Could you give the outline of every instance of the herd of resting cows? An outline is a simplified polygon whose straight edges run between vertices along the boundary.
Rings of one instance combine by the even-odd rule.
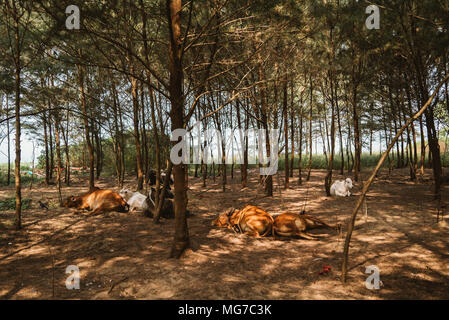
[[[305,232],[308,230],[321,227],[331,228],[339,231],[342,229],[340,224],[331,225],[315,217],[308,215],[303,211],[299,214],[287,212],[281,214],[275,218],[259,207],[252,205],[247,205],[241,210],[233,208],[221,214],[212,222],[212,226],[223,227],[258,238],[267,236],[296,237],[307,239],[315,239],[318,238]],[[152,217],[156,211],[155,200],[155,188],[151,186],[148,196],[130,190],[125,188],[118,193],[111,190],[94,187],[93,189],[81,195],[68,197],[62,204],[63,207],[73,208],[90,211],[92,215],[110,211],[127,212],[137,210],[142,211],[145,216]],[[344,197],[352,195],[349,190],[353,187],[351,178],[341,181],[335,181],[331,187],[331,195]],[[174,213],[173,194],[170,190],[166,190],[164,202],[161,211],[161,217],[168,219],[174,218]],[[187,212],[187,216],[190,216],[190,212]]]

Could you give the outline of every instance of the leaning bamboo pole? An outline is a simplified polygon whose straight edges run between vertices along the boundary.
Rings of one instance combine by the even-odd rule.
[[[365,183],[363,187],[362,193],[359,197],[355,207],[352,213],[350,222],[349,223],[344,246],[342,269],[342,282],[345,283],[347,276],[347,268],[349,249],[350,242],[357,214],[366,196],[366,194],[374,179],[376,175],[389,153],[392,148],[398,139],[409,125],[420,117],[430,105],[444,83],[446,83],[449,79],[449,74],[447,74],[444,79],[436,88],[432,95],[421,109],[411,118],[406,122],[396,134],[395,138],[391,141],[387,149],[383,154],[372,173],[369,179]]]

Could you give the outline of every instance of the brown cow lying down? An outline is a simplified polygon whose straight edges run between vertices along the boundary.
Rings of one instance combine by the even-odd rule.
[[[334,225],[330,225],[323,221],[315,217],[308,215],[301,215],[287,212],[280,215],[274,220],[274,236],[278,235],[283,236],[291,237],[298,236],[307,239],[315,239],[317,238],[304,232],[307,230],[320,227],[325,227],[340,230],[341,226],[340,224]]]
[[[93,189],[79,196],[71,196],[66,199],[62,204],[63,207],[82,209],[90,210],[92,214],[97,214],[103,212],[111,211],[128,212],[129,210],[129,206],[123,198],[117,193],[111,190],[99,189],[98,187],[94,187]]]
[[[233,208],[222,214],[212,222],[212,226],[225,227],[256,237],[263,237],[272,233],[273,224],[274,220],[270,214],[263,210],[253,205],[247,205],[241,210],[237,210]]]

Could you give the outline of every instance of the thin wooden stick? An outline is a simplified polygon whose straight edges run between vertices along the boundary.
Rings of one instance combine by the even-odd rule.
[[[383,154],[374,170],[373,171],[370,177],[364,185],[362,193],[359,197],[355,207],[352,213],[351,218],[348,225],[348,230],[346,236],[344,247],[342,269],[342,282],[345,283],[347,278],[347,268],[349,249],[350,242],[357,214],[366,196],[366,194],[376,175],[386,158],[389,153],[398,139],[409,125],[421,116],[430,105],[433,100],[444,83],[446,83],[449,79],[449,74],[447,74],[444,79],[436,88],[432,95],[421,109],[411,118],[406,122],[396,134],[395,138],[391,141],[387,149]]]

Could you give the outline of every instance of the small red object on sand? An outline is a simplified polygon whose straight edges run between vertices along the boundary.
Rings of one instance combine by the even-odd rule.
[[[320,275],[322,275],[331,271],[332,267],[331,266],[323,265],[323,270],[317,273]]]

